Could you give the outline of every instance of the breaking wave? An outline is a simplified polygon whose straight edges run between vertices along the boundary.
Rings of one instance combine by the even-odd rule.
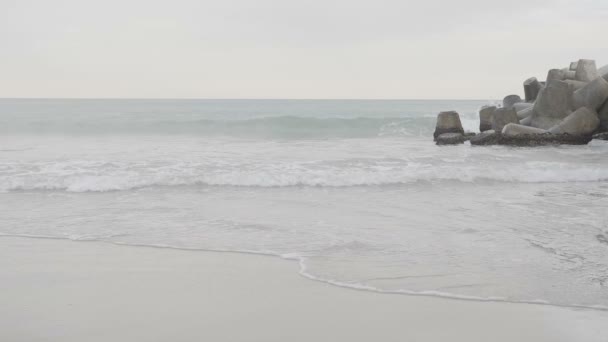
[[[384,117],[326,118],[287,116],[264,117],[240,120],[217,120],[205,119],[170,121],[164,120],[130,120],[106,118],[102,120],[50,120],[46,121],[39,118],[33,121],[7,122],[0,124],[0,133],[73,134],[85,135],[106,134],[163,134],[170,135],[189,134],[199,136],[227,136],[251,138],[306,139],[349,138],[368,138],[390,136],[427,136],[431,133],[435,123],[435,115],[412,117]],[[463,116],[463,125],[471,130],[475,129],[476,121],[473,117],[469,119]]]
[[[399,185],[426,182],[455,181],[469,183],[498,182],[532,183],[596,182],[608,181],[608,169],[599,166],[567,164],[552,162],[531,162],[519,165],[488,166],[483,164],[455,166],[449,163],[436,165],[390,159],[352,160],[311,162],[289,162],[269,164],[214,164],[179,162],[161,165],[136,163],[78,162],[57,162],[18,164],[5,164],[0,169],[0,191],[49,190],[75,192],[94,192],[117,191],[158,186],[221,186],[244,187],[343,187]]]

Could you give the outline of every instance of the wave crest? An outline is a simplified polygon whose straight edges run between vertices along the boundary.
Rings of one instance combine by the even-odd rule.
[[[422,182],[455,181],[468,183],[485,182],[547,183],[608,181],[608,170],[599,166],[565,164],[554,162],[539,163],[535,162],[499,167],[480,164],[455,167],[449,163],[435,165],[391,159],[364,159],[354,160],[257,164],[211,164],[186,162],[158,164],[127,163],[81,162],[15,164],[5,165],[0,171],[0,191],[49,190],[76,192],[94,192],[117,191],[156,186],[221,186],[244,187],[293,187],[298,186],[321,187],[342,187],[400,185]]]

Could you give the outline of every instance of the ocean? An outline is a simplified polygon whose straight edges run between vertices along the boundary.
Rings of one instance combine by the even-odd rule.
[[[478,109],[489,101],[323,100],[64,100],[0,99],[0,235],[64,239],[169,248],[266,254],[297,261],[300,273],[307,278],[361,290],[475,300],[532,303],[608,310],[608,142],[593,141],[590,145],[528,148],[435,145],[431,139],[438,111],[458,110],[466,130],[478,131]]]

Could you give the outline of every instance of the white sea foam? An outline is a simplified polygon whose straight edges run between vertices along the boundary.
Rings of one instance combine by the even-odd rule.
[[[140,163],[111,163],[86,161],[8,164],[0,172],[0,191],[41,190],[56,190],[74,192],[93,192],[116,191],[158,186],[213,186],[268,187],[311,186],[332,187],[399,185],[420,182],[453,181],[470,183],[479,182],[552,183],[577,182],[599,182],[608,180],[608,169],[600,165],[581,165],[557,162],[529,162],[517,165],[496,166],[449,162],[430,164],[400,160],[368,160],[323,161],[312,163],[272,163],[265,165],[233,164],[167,163],[163,165]]]

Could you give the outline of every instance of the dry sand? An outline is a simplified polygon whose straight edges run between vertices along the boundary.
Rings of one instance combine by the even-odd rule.
[[[186,251],[114,245],[106,243],[7,237],[0,237],[0,341],[14,342],[29,341],[95,342],[148,341],[282,341],[485,341],[583,341],[608,341],[608,312],[535,305],[482,302],[372,293],[336,287],[300,277],[297,263],[272,257],[227,253]]]

